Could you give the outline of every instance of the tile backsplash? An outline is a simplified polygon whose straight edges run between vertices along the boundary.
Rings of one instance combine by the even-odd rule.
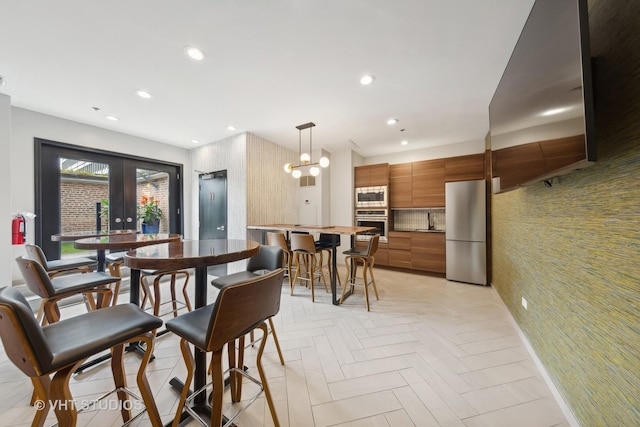
[[[433,208],[431,209],[411,209],[393,210],[393,230],[398,231],[413,231],[417,229],[428,229],[428,219],[431,218],[431,222],[434,230],[441,231],[445,230],[445,208]]]

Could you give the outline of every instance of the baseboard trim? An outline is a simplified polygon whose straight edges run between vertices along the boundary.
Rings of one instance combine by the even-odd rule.
[[[517,333],[542,376],[545,382],[549,388],[553,396],[571,427],[581,427],[579,422],[553,382],[542,362],[537,355],[527,338],[514,318],[502,300],[496,289],[492,283],[491,287],[495,296],[501,303]]]

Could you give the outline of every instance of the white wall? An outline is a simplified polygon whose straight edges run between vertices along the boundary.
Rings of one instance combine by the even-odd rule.
[[[12,207],[10,203],[6,203],[7,200],[11,200],[13,186],[11,180],[11,98],[6,95],[0,94],[0,148],[3,154],[0,158],[0,179],[5,185],[0,186],[0,199],[6,202],[0,204],[0,218],[2,218],[4,225],[0,225],[0,288],[11,284],[12,276],[12,267],[14,263],[12,256],[11,234],[11,230],[10,226]]]
[[[22,211],[34,212],[34,137],[86,147],[160,160],[184,165],[183,190],[184,206],[191,206],[191,194],[188,190],[191,186],[191,164],[188,150],[181,148],[72,121],[19,108],[13,106],[11,113],[10,186],[12,190],[10,201],[11,212]],[[11,260],[13,267],[13,280],[21,279],[13,258],[25,254],[22,245],[3,251]],[[189,230],[191,226],[189,216],[184,214],[184,230]],[[27,241],[33,243],[33,236],[28,234]]]
[[[380,156],[372,156],[364,158],[364,165],[383,163],[395,164],[402,163],[443,158],[482,153],[485,151],[485,139],[477,139],[479,140],[468,141],[450,145],[438,146],[415,150],[411,150]]]

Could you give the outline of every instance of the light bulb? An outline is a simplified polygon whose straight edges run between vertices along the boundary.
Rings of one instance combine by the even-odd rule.
[[[329,166],[330,162],[330,160],[326,157],[321,157],[319,160],[319,165],[323,168],[325,168]]]
[[[284,165],[284,169],[286,173],[291,173],[292,171],[292,165],[289,163],[288,163]]]
[[[301,177],[302,173],[299,169],[296,169],[292,171],[292,177],[297,179]]]
[[[318,176],[320,172],[320,169],[318,167],[314,166],[312,167],[311,167],[309,171],[311,176]]]
[[[307,153],[302,153],[300,157],[300,159],[302,163],[306,163],[310,162],[310,155]]]

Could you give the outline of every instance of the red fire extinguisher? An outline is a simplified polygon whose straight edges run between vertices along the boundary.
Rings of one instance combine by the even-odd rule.
[[[25,243],[26,235],[26,222],[24,216],[17,214],[12,220],[12,244],[17,245]]]

